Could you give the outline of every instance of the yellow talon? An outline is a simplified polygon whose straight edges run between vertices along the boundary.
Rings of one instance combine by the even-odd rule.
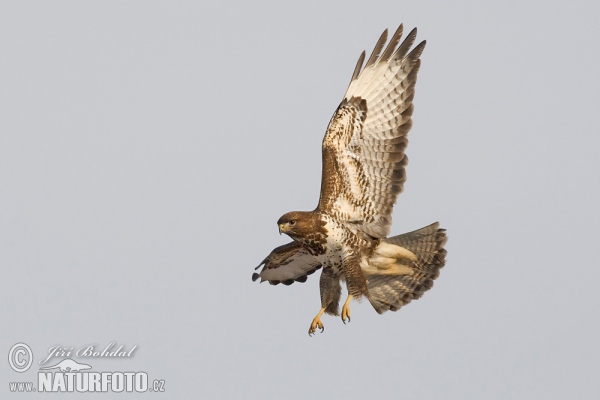
[[[320,318],[324,312],[326,308],[322,308],[319,312],[312,321],[312,322],[309,329],[309,336],[311,336],[316,332],[317,326],[323,333],[324,329],[324,326],[321,321]]]
[[[349,305],[352,298],[352,295],[348,295],[348,297],[343,306],[341,316],[342,320],[346,325],[346,316],[348,320],[349,323],[351,319],[350,316],[350,310]]]

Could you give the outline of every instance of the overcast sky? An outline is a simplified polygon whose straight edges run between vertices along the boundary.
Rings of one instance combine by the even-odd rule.
[[[600,182],[598,108],[600,50],[597,1],[419,1],[355,2],[239,2],[158,1],[1,1],[0,11],[0,355],[20,341],[31,346],[34,366],[21,375],[0,361],[0,398],[9,396],[8,381],[37,381],[39,362],[52,346],[138,346],[130,359],[74,359],[92,365],[95,371],[146,371],[151,379],[165,379],[165,393],[139,395],[160,398],[339,399],[599,399],[600,265],[598,258]],[[306,330],[320,307],[318,273],[289,287],[252,283],[252,270],[273,248],[289,241],[278,233],[276,219],[289,210],[312,210],[318,202],[321,168],[321,141],[330,117],[341,100],[361,51],[370,52],[384,28],[394,31],[403,21],[406,31],[418,26],[418,39],[428,39],[417,84],[405,190],[394,209],[393,235],[438,222],[449,231],[447,264],[431,292],[397,312],[378,315],[368,302],[352,303],[352,322],[345,326],[338,317],[324,316],[325,332],[309,339]],[[102,393],[97,398],[121,398],[124,394]],[[41,397],[19,393],[14,398]]]

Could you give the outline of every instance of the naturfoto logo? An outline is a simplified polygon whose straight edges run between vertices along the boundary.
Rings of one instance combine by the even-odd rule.
[[[39,361],[40,367],[37,373],[37,386],[35,381],[17,381],[9,382],[9,392],[156,392],[165,392],[165,381],[161,379],[150,380],[148,373],[141,371],[97,371],[93,366],[83,362],[76,361],[69,357],[90,358],[121,358],[132,357],[138,346],[127,348],[123,345],[117,347],[113,341],[104,347],[96,345],[89,345],[78,348],[73,347],[53,346],[49,348],[46,356]],[[31,367],[34,355],[31,349],[26,343],[17,343],[10,348],[8,360],[9,364],[14,371],[20,373],[27,371]],[[52,360],[55,358],[63,358],[60,360]]]

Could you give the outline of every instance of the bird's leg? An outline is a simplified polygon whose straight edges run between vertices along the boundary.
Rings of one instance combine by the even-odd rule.
[[[343,258],[342,266],[345,275],[348,294],[348,296],[343,306],[341,318],[345,325],[347,316],[348,322],[350,322],[350,310],[349,305],[352,299],[355,298],[360,299],[362,295],[368,293],[368,282],[360,266],[361,257],[360,253],[349,250],[345,250]]]
[[[309,329],[309,336],[311,336],[316,332],[317,326],[323,333],[324,329],[324,326],[321,321],[320,318],[324,312],[326,308],[321,308],[317,315],[315,317],[312,321],[312,322]]]
[[[346,316],[348,320],[349,323],[350,321],[350,310],[349,306],[350,302],[353,297],[351,294],[349,294],[343,306],[341,316],[342,320],[346,325]]]

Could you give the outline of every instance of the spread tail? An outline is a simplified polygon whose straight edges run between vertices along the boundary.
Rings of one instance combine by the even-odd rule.
[[[388,273],[377,273],[368,276],[368,284],[369,300],[377,312],[381,314],[388,310],[396,311],[406,304],[419,298],[433,286],[433,281],[439,276],[439,272],[445,263],[446,251],[443,247],[447,239],[444,229],[439,229],[439,222],[415,231],[384,239],[382,242],[402,247],[413,253],[416,257],[402,258],[402,264],[407,268],[398,268],[397,274]]]

